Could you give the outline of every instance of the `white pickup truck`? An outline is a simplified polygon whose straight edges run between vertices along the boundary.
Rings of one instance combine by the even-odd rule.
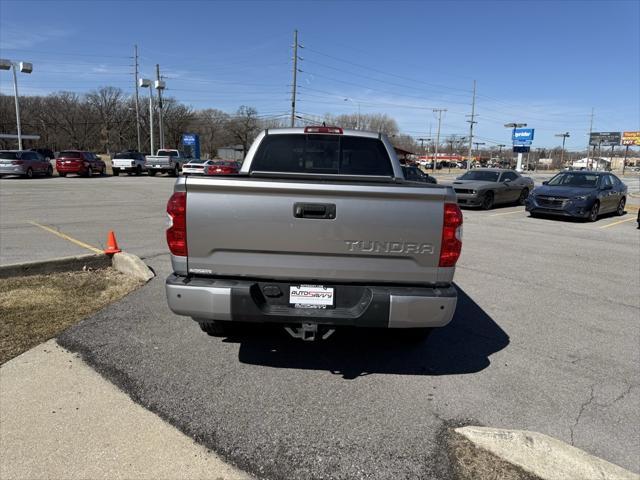
[[[146,167],[149,175],[153,176],[157,173],[166,173],[173,176],[178,176],[184,164],[190,161],[193,158],[185,156],[185,155],[182,151],[175,149],[160,149],[154,157],[150,155],[146,157]]]
[[[144,154],[133,150],[115,154],[112,160],[112,170],[114,176],[118,176],[121,171],[130,175],[134,174],[139,175],[146,171],[145,158]]]
[[[223,335],[237,322],[269,322],[281,324],[294,336],[311,341],[318,333],[323,339],[338,326],[381,327],[403,330],[412,337],[420,337],[432,328],[449,324],[456,308],[457,292],[452,282],[456,263],[461,252],[462,216],[453,187],[407,181],[389,140],[379,133],[324,127],[270,129],[261,133],[250,149],[238,175],[180,177],[166,208],[171,222],[166,235],[174,272],[166,280],[167,305],[177,314],[193,317],[207,334]]]

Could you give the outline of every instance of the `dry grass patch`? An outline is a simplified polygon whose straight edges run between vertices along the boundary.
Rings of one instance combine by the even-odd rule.
[[[70,326],[137,288],[142,283],[110,268],[91,271],[80,271],[0,279],[0,364],[57,335]]]

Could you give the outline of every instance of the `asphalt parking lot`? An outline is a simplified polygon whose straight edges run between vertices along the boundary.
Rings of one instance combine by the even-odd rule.
[[[540,431],[636,472],[640,471],[640,430],[636,422],[640,401],[640,255],[640,234],[632,211],[624,217],[605,217],[594,223],[528,217],[522,206],[464,212],[464,247],[455,277],[460,299],[454,320],[423,343],[414,346],[389,340],[383,331],[339,331],[328,342],[311,345],[292,340],[278,330],[261,329],[231,338],[206,337],[192,320],[173,315],[166,306],[163,281],[171,268],[164,241],[165,204],[174,180],[162,177],[98,177],[91,179],[0,180],[1,264],[67,254],[86,253],[86,249],[30,222],[46,226],[90,246],[102,247],[109,229],[115,230],[122,247],[146,258],[158,276],[145,287],[67,331],[59,340],[63,346],[82,353],[87,361],[136,400],[200,442],[247,471],[268,478],[448,478],[448,461],[442,450],[441,434],[446,425],[464,423]]]

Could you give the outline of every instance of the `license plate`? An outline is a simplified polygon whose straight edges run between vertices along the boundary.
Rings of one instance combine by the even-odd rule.
[[[289,303],[297,308],[318,308],[322,309],[334,306],[334,288],[317,285],[296,285],[294,286],[290,286]]]

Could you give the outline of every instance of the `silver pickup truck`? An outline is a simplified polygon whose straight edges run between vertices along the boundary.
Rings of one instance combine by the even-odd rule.
[[[239,175],[179,178],[166,208],[171,223],[166,233],[174,273],[165,280],[169,308],[177,314],[192,317],[210,335],[224,335],[236,322],[270,322],[282,324],[293,336],[312,341],[317,335],[325,338],[338,326],[381,327],[408,329],[417,335],[451,322],[458,297],[452,282],[456,263],[461,252],[462,216],[452,187],[406,181],[389,139],[377,133],[345,130],[335,127],[310,127],[266,130],[259,135],[248,152]]]
[[[173,176],[178,176],[184,164],[190,161],[192,157],[186,157],[184,153],[175,149],[160,149],[155,156],[150,155],[146,157],[145,166],[148,172],[148,175],[153,176],[157,173],[161,173],[163,172]]]

